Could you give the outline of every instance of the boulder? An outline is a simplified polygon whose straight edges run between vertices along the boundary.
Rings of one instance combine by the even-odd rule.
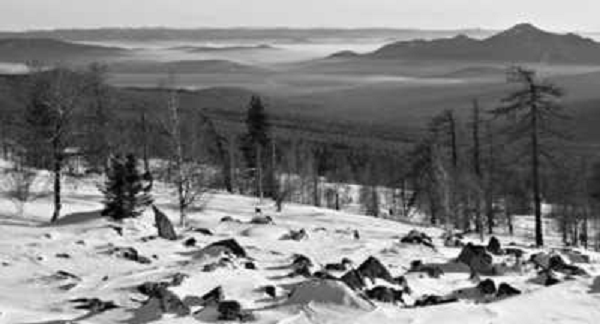
[[[566,249],[561,252],[565,255],[566,255],[571,263],[582,263],[587,264],[591,263],[590,256],[582,253],[578,251],[569,249]]]
[[[128,260],[136,262],[143,264],[150,264],[152,260],[139,254],[139,253],[135,248],[131,247],[113,247],[108,253],[115,256]]]
[[[482,281],[475,287],[482,295],[493,295],[497,293],[496,285],[494,281],[490,279],[486,279]]]
[[[292,230],[287,234],[283,235],[281,238],[281,240],[289,240],[300,241],[308,238],[308,235],[305,229],[303,229],[296,231]]]
[[[409,272],[421,272],[426,273],[429,277],[434,278],[440,278],[444,273],[444,272],[440,266],[435,264],[423,264],[421,260],[416,260],[411,262],[411,266],[409,270]]]
[[[202,234],[207,236],[211,236],[214,234],[211,231],[205,228],[191,228],[190,231],[193,232]]]
[[[524,251],[520,249],[516,248],[506,248],[505,247],[504,252],[507,255],[511,255],[519,259],[520,259],[523,257],[524,253]]]
[[[401,239],[402,244],[403,243],[412,244],[419,244],[424,245],[431,248],[434,248],[433,242],[431,237],[430,237],[424,233],[416,230],[411,230],[408,234]]]
[[[313,265],[312,261],[307,257],[305,255],[299,254],[297,254],[293,256],[292,267],[298,267],[303,266],[312,267]]]
[[[394,303],[398,302],[405,303],[402,297],[403,291],[384,286],[378,286],[373,288],[366,291],[365,293],[368,298],[374,300],[386,303]]]
[[[329,272],[325,271],[318,271],[312,274],[313,279],[314,278],[326,280],[338,280],[338,278],[330,274]]]
[[[550,270],[560,272],[565,274],[574,276],[577,275],[583,276],[588,274],[586,271],[577,266],[568,264],[564,261],[560,255],[554,255],[549,258],[548,267]]]
[[[200,300],[199,306],[215,306],[217,305],[224,300],[224,295],[223,290],[221,286],[218,286],[201,297]]]
[[[261,225],[265,225],[274,224],[274,222],[271,216],[265,215],[267,216],[257,216],[253,218],[252,219],[250,222],[252,224]]]
[[[277,296],[277,291],[275,286],[269,285],[264,287],[264,290],[267,295],[272,298],[276,298]]]
[[[232,254],[238,257],[244,258],[248,256],[246,252],[241,245],[239,245],[237,241],[233,239],[226,239],[228,240],[224,240],[212,243],[203,249],[204,250],[221,247],[224,248]]]
[[[493,257],[486,252],[486,248],[482,246],[478,246],[471,243],[468,243],[462,250],[457,259],[457,262],[463,263],[467,265],[471,268],[471,271],[486,275],[495,274],[495,270],[493,266]]]
[[[177,240],[177,235],[171,222],[167,216],[155,206],[153,204],[152,208],[155,216],[155,224],[157,228],[158,232],[158,236],[164,239],[169,240]]]
[[[236,301],[229,300],[219,302],[217,307],[219,314],[219,320],[230,321],[235,321],[240,319],[242,315],[242,308],[240,303]]]
[[[375,257],[371,256],[360,265],[357,270],[363,278],[368,278],[373,281],[378,278],[392,283],[394,279],[386,267]]]
[[[600,276],[597,276],[593,281],[591,286],[590,289],[589,293],[594,293],[592,294],[600,293]]]
[[[252,262],[249,261],[244,264],[244,268],[248,270],[255,270],[257,269],[256,265]]]
[[[366,286],[363,278],[361,274],[356,270],[350,270],[339,279],[344,283],[350,288],[354,290],[362,290]]]
[[[531,282],[545,286],[552,286],[557,284],[561,282],[560,281],[552,271],[548,270],[541,270],[536,277],[530,280]]]
[[[169,284],[169,286],[173,287],[177,287],[181,285],[186,278],[189,278],[189,275],[182,273],[177,273],[172,276],[171,281]]]
[[[452,296],[450,296],[425,295],[415,301],[414,306],[417,307],[422,307],[438,305],[450,303],[459,301],[457,297]]]
[[[97,298],[80,298],[74,299],[69,301],[76,304],[75,309],[82,309],[90,311],[90,313],[98,314],[110,310],[115,309],[119,307],[114,302],[110,301],[103,301]]]
[[[500,241],[494,236],[492,236],[489,241],[487,246],[487,250],[494,255],[503,255],[503,252]]]
[[[285,305],[305,306],[313,303],[322,304],[345,307],[351,309],[369,311],[374,309],[373,305],[369,301],[362,298],[355,292],[343,283],[336,280],[311,280],[299,284],[292,290],[288,299],[285,303]]]
[[[166,288],[160,286],[150,287],[151,288],[143,293],[149,297],[142,307],[147,306],[153,306],[157,305],[159,309],[162,313],[174,314],[178,316],[186,316],[190,314],[190,308],[176,295],[170,291]]]
[[[498,288],[496,295],[496,297],[501,298],[510,297],[521,294],[521,291],[513,287],[506,283],[501,283]]]
[[[197,240],[196,239],[192,237],[185,240],[183,244],[184,246],[189,248],[194,247],[196,246],[197,242]]]

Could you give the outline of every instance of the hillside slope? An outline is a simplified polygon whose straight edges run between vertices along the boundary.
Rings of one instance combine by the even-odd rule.
[[[184,323],[213,323],[217,321],[216,311],[198,305],[198,298],[218,286],[222,287],[225,298],[239,301],[242,307],[253,312],[257,323],[514,323],[545,324],[550,322],[571,323],[595,323],[600,314],[600,295],[591,288],[593,277],[578,277],[551,287],[545,287],[529,282],[536,272],[528,268],[492,278],[498,283],[506,282],[522,291],[522,295],[488,303],[478,303],[468,298],[452,304],[419,308],[375,302],[373,309],[348,308],[349,302],[360,302],[360,297],[345,289],[342,295],[312,295],[309,291],[290,299],[285,296],[306,279],[288,276],[294,255],[301,252],[315,263],[314,271],[327,263],[339,262],[342,257],[348,258],[358,265],[371,255],[379,258],[394,276],[405,275],[413,294],[404,297],[407,305],[425,294],[443,295],[474,286],[467,273],[447,273],[437,279],[417,273],[405,274],[413,260],[444,263],[457,256],[461,249],[443,247],[438,229],[418,228],[434,238],[435,250],[424,246],[399,243],[399,239],[415,227],[399,223],[305,206],[287,205],[282,214],[275,214],[270,205],[261,206],[264,212],[273,216],[276,225],[255,225],[247,223],[253,216],[257,201],[253,198],[220,194],[214,196],[206,211],[190,213],[192,227],[209,229],[214,235],[179,231],[182,239],[175,241],[148,238],[156,233],[150,212],[137,220],[115,223],[98,217],[101,198],[95,186],[97,180],[89,179],[72,183],[66,188],[65,215],[57,225],[47,226],[44,222],[49,217],[50,199],[36,201],[27,207],[24,218],[11,217],[11,205],[4,199],[0,199],[0,293],[0,322],[7,323]],[[144,297],[135,288],[146,281],[168,281],[178,272],[186,275],[181,285],[169,289],[188,304],[196,314],[179,317],[154,312],[152,306],[143,306]],[[236,257],[230,254],[203,254],[203,248],[211,243],[231,238],[240,243],[249,257]],[[76,309],[69,301],[78,298],[96,298],[113,301],[119,308],[98,314]],[[143,256],[150,258],[150,264],[140,264],[109,253],[116,247],[133,247]],[[175,222],[176,214],[165,187],[159,185],[154,189],[158,204]],[[305,229],[309,237],[299,241],[280,239],[287,231]],[[594,275],[598,275],[600,255],[592,255],[593,264],[583,266]],[[277,298],[268,297],[263,290],[266,285],[275,285]],[[185,247],[182,242],[192,237],[197,241],[194,247]],[[220,222],[224,216],[231,216],[241,222]],[[252,262],[257,269],[246,269],[246,262]],[[215,263],[220,264],[210,271],[205,267]],[[361,238],[355,239],[353,230],[359,230]],[[519,245],[528,253],[537,252]],[[119,235],[115,228],[121,228],[123,234]]]

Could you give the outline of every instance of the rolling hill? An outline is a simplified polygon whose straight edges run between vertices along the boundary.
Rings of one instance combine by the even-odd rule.
[[[0,61],[22,63],[30,61],[52,62],[57,61],[91,61],[126,55],[126,50],[120,48],[80,44],[47,38],[5,38],[0,40]]]
[[[395,42],[366,55],[371,58],[422,60],[434,59],[445,60],[472,61],[533,62],[572,64],[600,64],[600,44],[590,39],[572,33],[566,34],[558,34],[544,31],[530,24],[519,24],[512,28],[487,38],[480,40],[461,35],[450,38],[431,40],[419,40]]]

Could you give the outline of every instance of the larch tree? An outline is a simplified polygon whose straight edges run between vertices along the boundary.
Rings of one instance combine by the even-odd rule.
[[[547,81],[540,80],[537,76],[535,71],[521,67],[514,67],[509,72],[509,82],[518,83],[520,87],[502,100],[503,105],[493,110],[492,114],[496,116],[506,116],[514,122],[510,125],[510,133],[516,140],[526,140],[530,157],[531,187],[535,219],[535,242],[537,246],[544,246],[542,219],[542,196],[540,171],[543,156],[548,156],[548,152],[544,151],[542,140],[549,137],[561,136],[555,127],[557,120],[564,119],[564,115],[561,114],[562,107],[558,104],[558,100],[563,96],[563,91],[555,85]]]

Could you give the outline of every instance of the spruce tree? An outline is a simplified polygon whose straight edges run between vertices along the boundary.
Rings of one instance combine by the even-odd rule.
[[[111,158],[109,168],[107,171],[107,178],[103,192],[105,196],[104,202],[105,207],[101,215],[110,217],[117,220],[128,218],[137,217],[142,213],[144,208],[152,203],[152,199],[150,195],[151,184],[147,181],[137,167],[137,161],[134,155],[130,154],[124,158],[118,155]]]

